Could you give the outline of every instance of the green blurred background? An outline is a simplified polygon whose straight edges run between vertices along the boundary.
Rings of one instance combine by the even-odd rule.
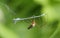
[[[60,38],[60,0],[0,0],[0,38]],[[36,20],[36,26],[28,30],[27,28],[31,25],[31,21],[32,19],[20,21],[18,21],[15,25],[13,19],[16,18],[23,18],[30,17],[34,15],[37,16],[43,14],[44,14],[46,15],[39,18],[34,19]]]

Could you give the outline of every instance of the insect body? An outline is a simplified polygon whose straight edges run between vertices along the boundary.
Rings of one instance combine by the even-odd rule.
[[[32,20],[32,24],[27,28],[29,29],[35,27],[36,23],[35,25],[35,20]]]

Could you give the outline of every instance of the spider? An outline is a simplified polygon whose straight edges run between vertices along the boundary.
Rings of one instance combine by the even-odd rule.
[[[27,28],[30,29],[34,27],[35,27],[36,24],[35,20],[36,19],[32,20],[32,22],[30,26]]]

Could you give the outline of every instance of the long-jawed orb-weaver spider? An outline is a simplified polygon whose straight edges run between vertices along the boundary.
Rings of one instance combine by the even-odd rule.
[[[30,29],[32,28],[35,27],[36,23],[35,24],[35,20],[36,19],[32,20],[32,22],[30,26],[27,28]]]

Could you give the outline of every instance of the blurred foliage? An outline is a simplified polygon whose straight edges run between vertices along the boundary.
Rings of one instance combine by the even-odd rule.
[[[0,0],[0,38],[60,38],[60,0]],[[16,22],[18,23],[16,24],[14,24],[13,19],[18,17],[21,18],[32,17],[30,16],[36,15],[37,16],[43,14],[43,13],[47,15],[44,16],[39,18],[34,19],[36,20],[36,26],[35,27],[30,29],[30,30],[27,29],[30,24],[31,26],[31,20],[33,19],[21,21]]]

